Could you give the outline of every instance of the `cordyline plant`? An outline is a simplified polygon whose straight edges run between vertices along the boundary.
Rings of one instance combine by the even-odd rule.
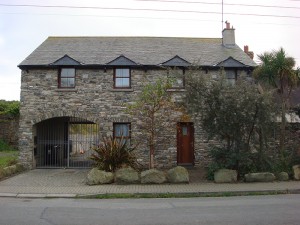
[[[286,128],[287,126],[286,115],[289,111],[289,103],[291,95],[292,90],[296,88],[299,83],[300,79],[299,75],[299,69],[295,70],[296,63],[294,58],[288,56],[283,48],[278,49],[280,50],[270,52],[266,52],[258,56],[260,61],[260,65],[254,70],[254,76],[267,88],[266,84],[268,84],[273,88],[278,99],[278,104],[280,111],[281,122],[280,123],[280,129],[279,150],[283,161],[284,159],[285,150],[286,134]]]
[[[135,103],[126,105],[126,112],[134,116],[139,119],[140,123],[138,124],[139,128],[142,132],[144,137],[146,136],[147,145],[149,146],[149,153],[150,159],[149,168],[154,168],[154,154],[158,136],[161,131],[168,126],[170,126],[168,119],[176,107],[171,98],[171,93],[167,90],[172,87],[172,79],[166,78],[160,78],[154,83],[145,83],[143,88],[141,92],[138,96]]]
[[[214,162],[219,162],[220,165],[228,168],[237,170],[241,174],[250,169],[252,163],[250,157],[254,151],[258,157],[255,170],[262,170],[261,166],[265,165],[264,157],[264,153],[268,146],[268,141],[270,137],[270,132],[273,124],[274,112],[272,97],[269,93],[259,93],[257,85],[244,77],[240,77],[235,84],[229,84],[225,76],[225,71],[221,69],[218,76],[214,79],[197,69],[187,74],[186,81],[186,100],[188,109],[199,121],[209,138],[213,138],[219,140],[221,145],[214,146],[212,153],[214,158]]]
[[[117,139],[110,136],[111,137],[104,138],[99,146],[93,148],[94,152],[91,156],[90,159],[94,161],[94,165],[98,168],[106,171],[113,172],[119,168],[125,165],[130,167],[137,168],[137,162],[136,157],[134,153],[136,146],[130,146],[126,139],[122,137]]]

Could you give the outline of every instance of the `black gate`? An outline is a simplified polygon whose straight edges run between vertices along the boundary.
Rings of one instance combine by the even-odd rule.
[[[89,158],[93,151],[93,149],[98,143],[99,138],[98,125],[94,123],[84,119],[73,117],[59,117],[46,120],[41,122],[36,125],[35,148],[35,152],[36,168],[85,168],[90,167],[92,162]]]

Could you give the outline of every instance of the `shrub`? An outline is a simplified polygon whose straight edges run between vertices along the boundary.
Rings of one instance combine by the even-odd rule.
[[[5,141],[1,139],[0,140],[0,151],[13,151],[16,150]]]
[[[98,146],[93,149],[94,151],[90,158],[94,161],[94,165],[98,168],[109,172],[113,172],[117,169],[122,167],[124,165],[130,166],[136,169],[137,165],[136,157],[133,151],[134,151],[136,147],[134,147],[130,146],[130,145],[125,138],[121,137],[120,139],[116,139],[111,136],[107,138],[103,138],[102,143]]]

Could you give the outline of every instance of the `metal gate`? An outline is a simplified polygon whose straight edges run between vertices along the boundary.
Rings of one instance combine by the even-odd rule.
[[[99,144],[99,138],[98,125],[85,119],[73,117],[59,117],[46,120],[41,122],[36,125],[35,148],[35,152],[36,168],[84,168],[91,167],[91,161],[89,158],[93,152],[92,148]]]

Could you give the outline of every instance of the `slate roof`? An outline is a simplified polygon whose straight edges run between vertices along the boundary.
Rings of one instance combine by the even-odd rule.
[[[214,66],[230,57],[240,62],[246,66],[256,66],[253,60],[236,45],[230,48],[223,46],[221,38],[190,38],[168,37],[49,37],[23,61],[19,65],[20,67],[25,66],[44,66],[52,64],[61,58],[66,55],[76,61],[83,65],[107,65],[121,56],[139,65],[160,65],[172,59],[176,56],[190,63],[202,66]]]

